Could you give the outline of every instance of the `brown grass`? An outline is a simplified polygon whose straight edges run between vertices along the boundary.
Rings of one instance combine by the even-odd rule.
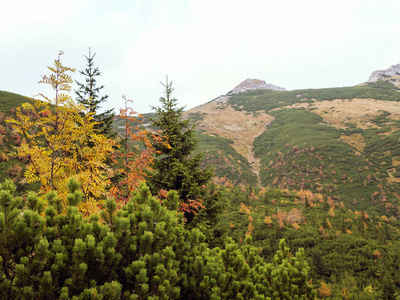
[[[229,139],[233,141],[232,147],[249,161],[252,166],[254,172],[258,175],[260,167],[260,160],[254,157],[253,148],[253,140],[265,130],[266,126],[274,120],[274,117],[262,112],[258,112],[256,116],[248,113],[234,110],[232,107],[225,105],[217,99],[217,100],[202,105],[185,112],[186,116],[191,113],[205,113],[204,120],[200,121],[198,128],[210,133],[214,133],[222,137]]]
[[[375,124],[370,122],[370,119],[382,113],[378,112],[383,110],[391,112],[391,119],[400,119],[400,103],[393,101],[387,101],[371,99],[360,99],[356,98],[351,100],[345,99],[338,99],[330,101],[316,101],[311,104],[303,103],[295,104],[286,108],[297,107],[313,108],[313,111],[321,116],[325,122],[332,126],[343,128],[346,128],[345,123],[349,122],[357,124],[356,126],[363,129],[377,127]]]

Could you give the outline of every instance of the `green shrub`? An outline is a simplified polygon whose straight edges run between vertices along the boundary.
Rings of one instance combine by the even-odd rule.
[[[163,202],[151,195],[148,187],[142,185],[136,195],[125,205],[118,209],[115,200],[107,199],[99,215],[91,215],[89,219],[84,219],[77,206],[82,199],[78,183],[73,180],[68,183],[70,193],[67,199],[68,205],[53,192],[46,194],[47,205],[31,191],[25,200],[14,196],[15,187],[10,180],[0,185],[0,299],[118,299],[122,298],[133,299],[265,299],[269,297],[280,299],[291,297],[298,299],[314,299],[316,294],[309,282],[308,267],[301,250],[293,257],[282,240],[273,264],[268,264],[259,256],[257,247],[252,246],[252,239],[248,236],[242,246],[229,241],[224,248],[210,249],[204,242],[204,237],[198,229],[188,230],[184,227],[182,214],[176,211],[179,199],[175,191],[171,191]]]

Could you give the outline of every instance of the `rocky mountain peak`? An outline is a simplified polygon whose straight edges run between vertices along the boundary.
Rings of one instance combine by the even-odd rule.
[[[281,87],[270,84],[267,84],[265,81],[257,79],[252,79],[248,78],[242,82],[238,85],[231,91],[228,94],[240,93],[245,92],[249,90],[264,89],[269,89],[279,91],[286,91],[286,89]]]
[[[380,79],[381,80],[387,80],[391,81],[394,79],[389,77],[391,77],[400,75],[400,64],[396,64],[398,65],[393,65],[387,69],[383,70],[378,70],[373,72],[370,76],[368,80],[368,82],[374,82]]]

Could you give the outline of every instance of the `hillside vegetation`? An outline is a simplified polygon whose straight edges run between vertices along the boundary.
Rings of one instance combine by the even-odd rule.
[[[218,99],[188,111],[189,116],[197,113],[202,115],[197,121],[201,129],[207,129],[203,134],[214,133],[231,140],[234,149],[240,154],[239,141],[252,139],[251,155],[243,157],[248,159],[254,174],[259,175],[259,182],[263,187],[284,188],[295,190],[310,190],[344,203],[353,208],[392,215],[396,215],[398,210],[400,162],[397,144],[399,131],[400,113],[400,89],[385,80],[352,87],[287,91],[257,90],[226,96],[223,102]],[[242,115],[247,116],[246,123],[253,122],[254,126],[262,125],[261,133],[253,134],[246,129],[236,130],[225,127],[222,134],[221,124],[216,121],[221,116],[233,123],[243,124]],[[254,184],[254,180],[238,175],[233,181],[239,183]],[[214,149],[215,145],[207,146],[207,140],[202,140],[202,149]],[[220,156],[230,162],[226,165],[234,164],[234,160],[220,152]],[[230,174],[219,171],[219,178]]]
[[[0,259],[6,257],[6,268],[0,263],[2,297],[69,297],[76,294],[83,299],[100,294],[110,297],[146,297],[151,295],[160,299],[204,299],[208,298],[251,299],[268,296],[274,299],[290,299],[289,293],[311,300],[318,294],[319,299],[395,299],[400,296],[400,151],[398,145],[400,138],[400,89],[384,80],[353,87],[288,91],[257,90],[223,96],[183,113],[183,117],[196,124],[197,148],[188,157],[194,158],[199,153],[205,153],[200,168],[213,167],[215,171],[211,184],[202,185],[206,207],[188,221],[187,212],[178,209],[180,199],[175,192],[155,189],[153,197],[146,186],[134,187],[129,199],[117,203],[112,200],[103,201],[98,213],[86,218],[78,208],[83,199],[77,182],[65,184],[71,194],[62,199],[50,194],[43,199],[28,191],[38,190],[38,186],[21,184],[26,161],[16,159],[14,147],[20,145],[24,137],[16,134],[5,120],[15,115],[15,108],[30,99],[12,93],[0,92],[0,183],[7,179],[13,179],[0,185],[0,229],[0,242],[7,246],[0,249]],[[119,133],[115,140],[123,141],[126,118],[117,116],[112,127]],[[149,121],[155,114],[139,117],[138,132],[143,128],[156,132]],[[128,153],[131,158],[139,155],[144,148],[137,147]],[[41,264],[41,257],[45,255],[52,257]],[[12,219],[1,218],[11,213]],[[132,167],[140,170],[140,163]]]

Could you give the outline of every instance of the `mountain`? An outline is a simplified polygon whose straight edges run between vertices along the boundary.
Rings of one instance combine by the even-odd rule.
[[[310,266],[308,273],[321,299],[394,299],[400,293],[400,225],[399,216],[400,179],[400,88],[393,84],[393,76],[383,76],[382,79],[351,87],[287,91],[274,89],[261,80],[253,79],[244,81],[228,93],[184,113],[185,117],[197,123],[199,143],[197,151],[205,152],[205,165],[214,165],[216,173],[214,181],[220,185],[212,185],[209,190],[224,203],[224,211],[219,215],[217,224],[203,226],[210,232],[212,246],[224,247],[231,238],[243,247],[248,247],[246,236],[251,235],[253,243],[266,261],[273,263],[280,239],[284,239],[293,252],[304,247],[304,258]],[[23,165],[12,155],[13,147],[21,142],[21,137],[14,134],[4,120],[14,114],[14,108],[28,99],[19,95],[0,91],[0,182],[11,177],[16,183],[20,182]],[[35,188],[18,185],[19,195]],[[114,125],[118,131],[122,121],[117,119]],[[143,126],[148,126],[145,115]]]
[[[374,71],[370,76],[368,80],[368,82],[374,82],[379,80],[383,80],[388,81],[395,84],[399,84],[400,82],[400,64],[395,64],[397,65],[393,65],[387,69]]]
[[[291,190],[309,190],[315,193],[319,193],[338,203],[342,202],[355,209],[373,211],[390,215],[397,213],[400,196],[400,150],[397,146],[400,138],[400,89],[387,80],[380,80],[359,86],[321,89],[309,89],[290,91],[250,88],[265,85],[239,84],[243,87],[250,87],[244,92],[230,92],[211,101],[185,112],[185,116],[198,123],[200,151],[206,151],[206,163],[216,166],[217,181],[230,181],[236,184],[247,184]],[[254,79],[252,83],[263,82]]]
[[[250,79],[248,78],[235,87],[232,91],[228,92],[228,94],[241,93],[251,90],[263,89],[267,89],[279,91],[286,91],[286,89],[281,87],[270,84],[266,84],[266,82],[258,79]]]
[[[393,77],[384,76],[383,79],[351,87],[316,89],[307,89],[288,91],[257,79],[247,79],[226,94],[185,112],[184,116],[197,123],[199,143],[197,151],[205,152],[204,165],[214,165],[216,174],[215,182],[228,182],[238,185],[249,185],[294,190],[308,190],[325,196],[333,201],[340,202],[359,210],[375,211],[381,214],[394,215],[398,212],[400,193],[400,149],[397,145],[400,138],[400,88],[392,84]],[[27,100],[24,96],[0,91],[1,114],[0,179],[8,177],[21,178],[21,165],[12,155],[12,146],[20,142],[20,138],[14,135],[4,122],[5,117],[13,113],[13,108]]]

